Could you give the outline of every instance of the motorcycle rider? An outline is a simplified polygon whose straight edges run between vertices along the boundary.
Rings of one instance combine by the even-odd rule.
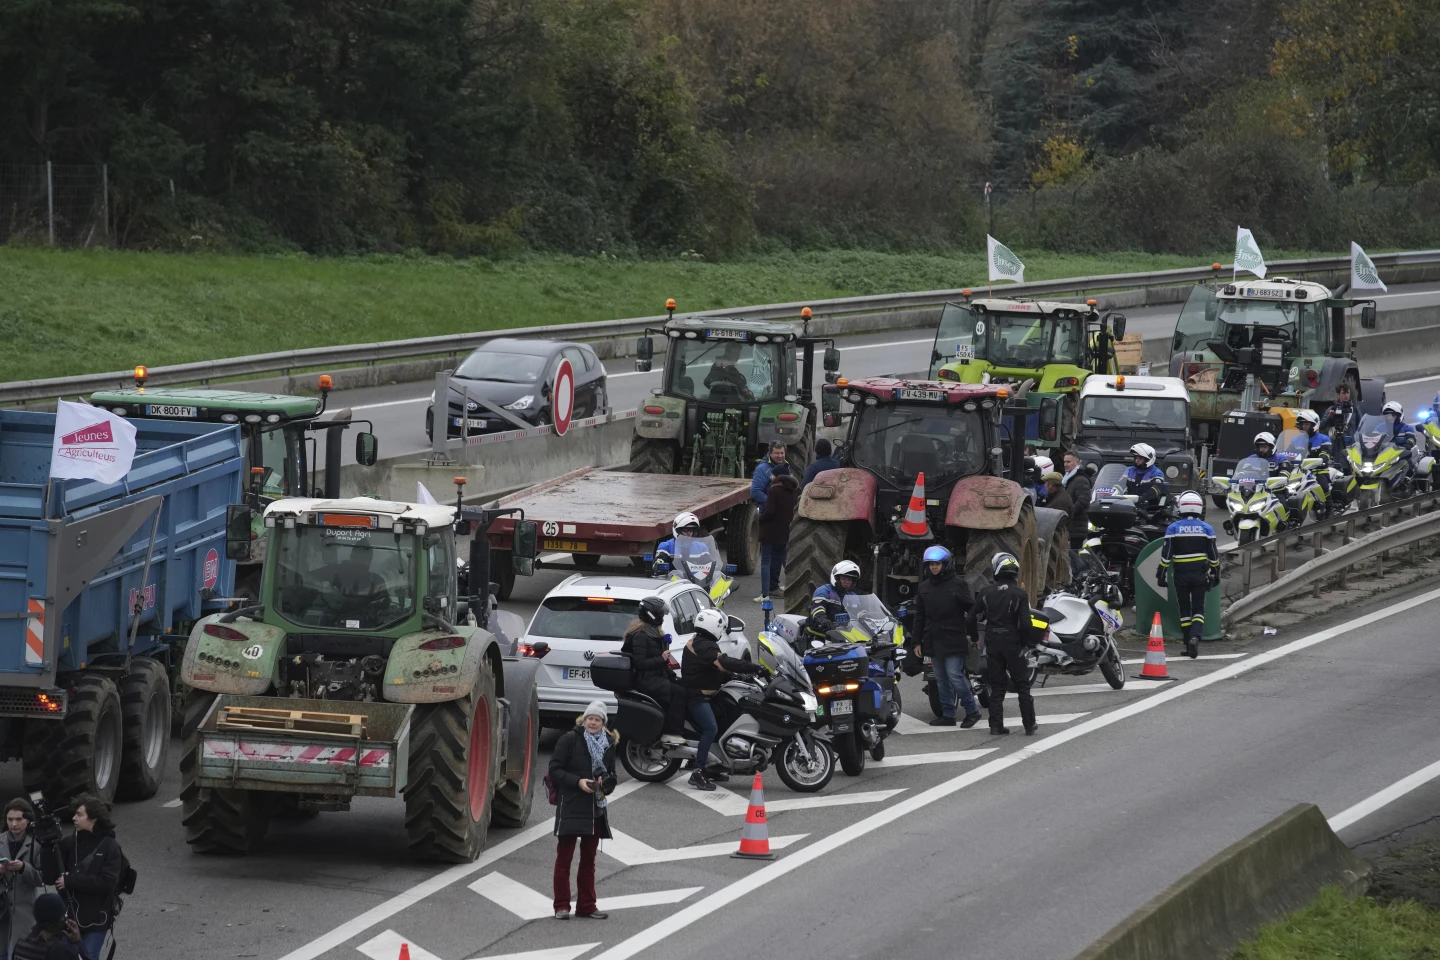
[[[1054,471],[1054,463],[1051,457],[1042,454],[1038,454],[1033,457],[1034,467],[1031,478],[1031,483],[1035,496],[1035,505],[1044,505],[1048,498],[1048,491],[1044,481],[1045,475]]]
[[[654,561],[656,565],[663,563],[673,568],[674,564],[674,557],[677,552],[681,537],[699,537],[704,535],[703,527],[698,517],[692,513],[682,512],[676,516],[672,522],[672,538],[661,542],[657,547]]]
[[[1404,411],[1403,405],[1395,401],[1388,401],[1382,408],[1382,414],[1390,420],[1391,425],[1392,439],[1395,445],[1401,449],[1407,451],[1413,450],[1416,444],[1416,434],[1413,427],[1403,421]]]
[[[626,631],[620,652],[630,655],[635,689],[655,699],[665,715],[663,742],[671,746],[684,744],[684,722],[688,700],[686,689],[674,679],[673,669],[678,664],[668,650],[669,638],[661,632],[666,612],[665,602],[657,597],[645,597],[639,603],[638,618]]]
[[[1186,655],[1193,659],[1198,656],[1198,643],[1203,634],[1205,597],[1207,592],[1220,584],[1220,562],[1214,529],[1202,519],[1204,503],[1198,492],[1186,491],[1178,500],[1179,519],[1169,525],[1165,533],[1157,577],[1157,584],[1164,590],[1173,569],[1181,629],[1184,634]]]
[[[829,582],[818,587],[812,595],[811,612],[806,624],[807,631],[820,639],[824,639],[826,633],[840,623],[848,622],[848,615],[844,609],[844,595],[855,592],[860,580],[861,572],[857,563],[843,559],[832,567]]]
[[[720,732],[711,700],[732,674],[754,674],[762,671],[759,665],[725,655],[721,652],[720,643],[727,631],[728,621],[727,616],[711,607],[698,612],[694,620],[695,633],[685,647],[681,660],[682,682],[688,693],[688,706],[690,718],[698,733],[695,769],[688,782],[692,787],[704,791],[714,791],[716,781],[725,781],[730,778],[722,770],[707,771],[711,746]]]
[[[1298,409],[1295,415],[1297,427],[1309,437],[1309,447],[1311,456],[1320,458],[1324,464],[1315,472],[1316,479],[1326,499],[1327,509],[1329,505],[1329,496],[1331,488],[1330,466],[1332,453],[1332,441],[1329,436],[1319,431],[1320,415],[1310,409]]]
[[[1275,473],[1275,468],[1282,463],[1276,452],[1274,435],[1266,430],[1256,434],[1254,441],[1255,456],[1265,461],[1269,465],[1271,474]]]
[[[967,626],[972,643],[978,645],[978,624],[986,624],[985,645],[989,693],[989,725],[991,735],[1007,735],[1010,731],[1004,725],[1003,702],[1008,682],[1016,688],[1025,734],[1032,735],[1037,731],[1033,699],[1030,692],[1029,666],[1023,651],[1030,622],[1030,608],[1026,591],[1017,584],[1021,566],[1012,554],[1001,552],[994,555],[991,564],[993,580],[979,591],[968,617]]]
[[[1156,451],[1151,445],[1141,442],[1133,445],[1130,450],[1135,462],[1124,473],[1127,494],[1138,495],[1141,503],[1148,508],[1156,507],[1168,488],[1168,484],[1162,471],[1156,465]]]
[[[925,550],[922,558],[929,575],[921,578],[914,607],[914,629],[917,642],[912,650],[918,661],[922,656],[922,647],[930,652],[943,715],[929,722],[931,726],[956,726],[956,705],[964,707],[964,716],[959,726],[969,729],[982,718],[965,674],[965,659],[967,651],[965,622],[973,605],[969,584],[955,572],[951,550],[934,544]]]
[[[1319,430],[1327,435],[1338,435],[1342,449],[1352,444],[1359,417],[1358,412],[1351,400],[1351,389],[1348,381],[1342,381],[1335,389],[1335,401],[1326,411],[1321,421]]]

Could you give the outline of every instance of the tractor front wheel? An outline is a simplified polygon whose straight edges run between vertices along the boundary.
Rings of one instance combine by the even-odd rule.
[[[1022,505],[1016,523],[1009,527],[996,530],[968,530],[964,569],[967,574],[980,574],[989,577],[991,561],[995,554],[1005,552],[1016,556],[1021,568],[1020,583],[1035,601],[1043,590],[1046,571],[1040,568],[1035,514],[1033,504],[1027,499]]]
[[[182,710],[181,731],[183,746],[180,763],[182,815],[185,839],[194,852],[241,855],[251,853],[263,838],[269,824],[262,795],[248,790],[201,787],[197,782],[202,737],[197,729],[216,698],[216,694],[207,691],[189,690]]]

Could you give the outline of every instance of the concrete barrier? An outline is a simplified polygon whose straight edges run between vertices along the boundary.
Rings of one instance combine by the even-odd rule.
[[[1339,884],[1353,897],[1367,889],[1371,867],[1339,840],[1316,805],[1301,803],[1208,861],[1182,878],[1090,946],[1076,960],[1219,960],[1230,957],[1237,944],[1255,935],[1261,927],[1307,905],[1324,885]]]

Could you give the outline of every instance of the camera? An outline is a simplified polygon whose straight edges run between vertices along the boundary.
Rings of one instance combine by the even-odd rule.
[[[51,807],[45,799],[43,793],[37,791],[29,794],[29,799],[36,815],[29,829],[36,842],[43,846],[52,846],[58,843],[62,837],[62,824],[69,821],[73,813],[67,806]]]

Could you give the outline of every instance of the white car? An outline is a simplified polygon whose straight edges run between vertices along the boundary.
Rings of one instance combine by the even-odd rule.
[[[690,582],[625,576],[573,575],[551,591],[539,606],[522,641],[522,652],[544,642],[550,649],[541,660],[537,680],[542,726],[570,729],[585,706],[597,698],[614,710],[615,695],[592,685],[589,666],[595,655],[619,652],[627,628],[637,617],[639,601],[648,596],[657,596],[667,604],[667,615],[661,631],[672,638],[670,649],[678,664],[685,645],[693,635],[693,618],[702,609],[713,607],[707,594]],[[723,654],[742,659],[752,658],[743,620],[729,616],[730,633],[721,643]]]

